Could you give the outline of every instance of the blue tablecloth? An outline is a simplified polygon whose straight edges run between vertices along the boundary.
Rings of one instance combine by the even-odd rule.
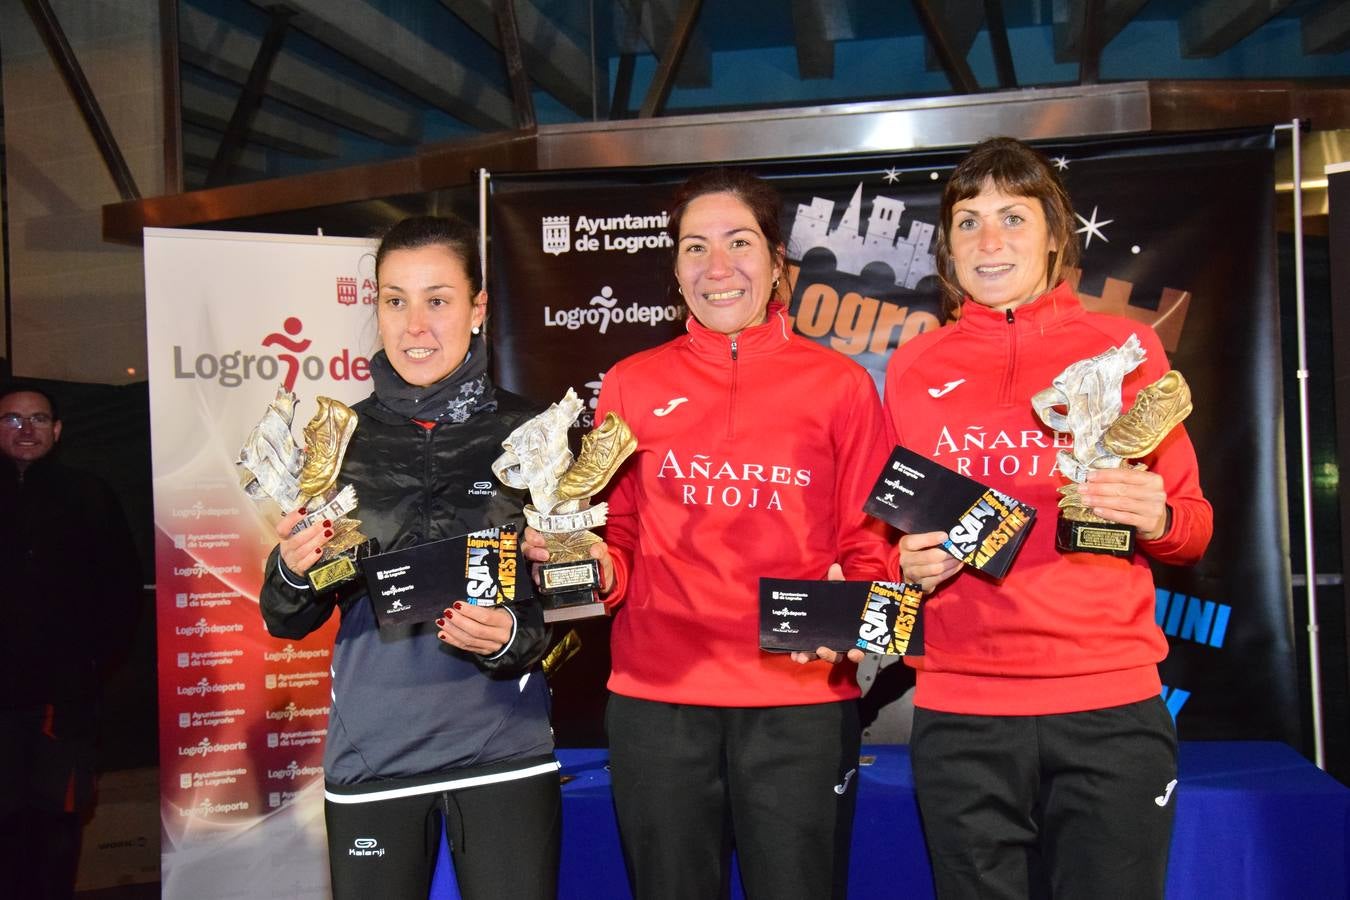
[[[1283,744],[1262,742],[1186,742],[1181,745],[1176,824],[1169,865],[1168,897],[1247,899],[1350,898],[1350,791]],[[907,746],[864,747],[850,873],[850,894],[861,899],[896,892],[913,899],[932,897],[932,882],[919,822]],[[560,893],[562,900],[605,900],[629,897],[614,818],[604,749],[560,750],[564,776],[564,838]],[[431,896],[436,900],[449,900],[456,896],[444,846]]]

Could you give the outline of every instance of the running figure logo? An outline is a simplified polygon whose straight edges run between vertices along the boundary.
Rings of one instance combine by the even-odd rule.
[[[313,341],[307,338],[300,340],[295,339],[304,326],[299,318],[292,316],[284,320],[283,327],[286,334],[275,332],[267,335],[260,344],[265,347],[278,346],[293,352],[290,353],[278,353],[276,358],[286,364],[286,371],[284,385],[287,392],[293,391],[300,367],[300,359],[295,355],[308,349]]]

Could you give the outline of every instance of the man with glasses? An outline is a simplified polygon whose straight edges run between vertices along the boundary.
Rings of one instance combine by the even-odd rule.
[[[19,390],[6,395],[0,403],[0,451],[9,461],[16,471],[17,478],[21,481],[28,466],[49,454],[60,436],[61,424],[54,414],[54,403],[45,393],[34,390]]]
[[[16,384],[0,387],[0,779],[0,880],[11,889],[10,897],[72,897],[83,821],[93,809],[96,740],[96,700],[102,675],[128,648],[139,604],[140,570],[135,548],[120,507],[109,487],[95,476],[63,465],[52,454],[62,430],[54,399],[41,387]]]

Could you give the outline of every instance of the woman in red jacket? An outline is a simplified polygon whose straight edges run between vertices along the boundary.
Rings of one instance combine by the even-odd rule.
[[[1039,509],[1040,515],[1007,576],[999,583],[967,569],[939,546],[945,533],[908,534],[899,541],[902,575],[932,593],[925,606],[925,655],[908,660],[918,670],[912,750],[915,780],[940,897],[1023,897],[1048,890],[1056,896],[1162,897],[1174,807],[1176,744],[1174,725],[1161,699],[1157,666],[1168,646],[1154,619],[1154,587],[1146,556],[1171,565],[1196,562],[1212,533],[1212,511],[1200,490],[1195,452],[1183,428],[1177,427],[1138,468],[1095,469],[1081,489],[1082,499],[1099,517],[1134,528],[1138,550],[1132,559],[1055,549],[1055,517],[1062,477],[1053,467],[1068,438],[1041,425],[1030,399],[1071,363],[1103,353],[1137,334],[1147,359],[1123,380],[1124,407],[1169,368],[1160,340],[1145,324],[1085,311],[1063,274],[1079,259],[1070,201],[1052,168],[1039,153],[1013,139],[995,138],[978,145],[955,169],[942,195],[937,253],[939,274],[960,315],[952,325],[919,336],[898,349],[888,365],[885,405],[900,443]]]
[[[606,717],[614,795],[630,882],[637,898],[718,898],[727,882],[729,848],[735,847],[748,898],[838,898],[846,891],[859,740],[855,667],[830,650],[790,657],[758,650],[758,578],[822,579],[837,565],[852,579],[884,579],[893,551],[882,529],[861,512],[871,482],[886,462],[888,444],[883,414],[870,376],[852,360],[791,333],[780,297],[785,255],[776,191],[747,173],[719,170],[693,177],[677,194],[669,231],[676,241],[674,275],[690,313],[685,336],[623,360],[605,374],[596,417],[615,411],[631,426],[639,446],[611,486],[603,568],[613,615],[611,694]]]

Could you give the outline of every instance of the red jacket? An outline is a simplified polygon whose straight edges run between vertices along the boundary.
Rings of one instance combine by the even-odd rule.
[[[895,351],[887,370],[885,405],[900,443],[1037,508],[1038,516],[1007,576],[999,584],[966,568],[938,588],[925,605],[925,656],[909,660],[919,672],[915,704],[938,711],[990,715],[1051,714],[1109,707],[1142,700],[1161,691],[1156,665],[1167,653],[1167,641],[1155,621],[1155,592],[1146,555],[1167,564],[1191,564],[1203,554],[1212,533],[1212,509],[1201,493],[1194,447],[1180,426],[1143,463],[1163,477],[1172,513],[1171,528],[1157,541],[1139,541],[1133,560],[1085,553],[1060,554],[1053,546],[1059,487],[1066,479],[1053,468],[1057,449],[1070,443],[1067,435],[1054,435],[1034,414],[1029,399],[1071,363],[1097,355],[1137,333],[1148,358],[1123,382],[1124,409],[1129,409],[1136,393],[1170,368],[1157,335],[1145,324],[1085,311],[1069,286],[1063,285],[1008,314],[967,300],[957,323],[918,336]]]
[[[717,706],[799,705],[853,698],[859,694],[853,665],[795,664],[787,656],[758,650],[758,578],[824,579],[831,563],[840,562],[848,579],[885,578],[890,546],[880,525],[860,512],[868,491],[888,455],[887,430],[874,385],[866,371],[846,357],[791,334],[780,304],[771,304],[766,323],[743,331],[735,343],[690,319],[686,335],[617,363],[604,377],[596,418],[616,411],[630,425],[640,446],[611,486],[606,536],[615,562],[616,584],[608,599],[613,606],[611,691],[625,696],[658,701]]]

